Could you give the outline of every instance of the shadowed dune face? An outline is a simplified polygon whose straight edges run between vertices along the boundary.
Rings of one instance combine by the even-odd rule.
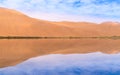
[[[0,40],[0,67],[8,66],[13,65],[14,65],[23,61],[32,57],[39,56],[39,55],[54,54],[58,54],[59,52],[59,54],[63,53],[61,54],[81,53],[98,52],[98,51],[106,53],[116,53],[120,52],[120,40],[114,40],[98,39],[87,39],[71,40],[58,40],[52,39],[54,40]]]

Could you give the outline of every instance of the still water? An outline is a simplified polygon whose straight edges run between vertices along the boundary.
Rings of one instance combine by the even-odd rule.
[[[78,40],[72,39],[73,40],[67,39],[53,39],[29,40],[19,40],[15,39],[17,40],[0,40],[0,67],[1,67],[0,71],[0,75],[117,75],[115,74],[119,75],[120,59],[119,61],[120,56],[119,51],[120,53],[120,40],[104,39],[76,39]],[[60,55],[62,54],[68,54],[66,55]]]
[[[70,54],[64,55],[60,54],[56,54],[41,56],[33,58],[30,59],[22,63],[15,66],[5,68],[1,69],[0,70],[0,75],[120,75],[120,54],[104,54],[100,52],[96,52],[98,53],[79,54]]]

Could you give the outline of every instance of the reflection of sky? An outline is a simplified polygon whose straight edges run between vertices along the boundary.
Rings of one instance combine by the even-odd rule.
[[[82,21],[89,21],[98,22],[111,20],[112,21],[120,21],[120,14],[119,16],[120,10],[120,0],[0,0],[0,6],[3,7],[11,8],[19,10],[26,13],[27,14],[28,14],[33,17],[36,17],[41,19],[52,20],[65,20]]]
[[[12,67],[11,67],[0,69],[0,75],[120,75],[120,54],[113,54],[113,55],[98,53],[91,53],[87,54],[71,54],[65,55],[57,54],[42,56],[30,59],[29,60],[22,63],[16,66]]]

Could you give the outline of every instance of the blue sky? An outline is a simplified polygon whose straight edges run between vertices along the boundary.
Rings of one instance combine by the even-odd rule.
[[[15,9],[25,13],[26,14],[32,17],[38,18],[41,19],[49,20],[54,21],[65,21],[63,20],[70,21],[86,21],[95,22],[112,21],[120,21],[120,0],[0,0],[0,6],[3,7]]]

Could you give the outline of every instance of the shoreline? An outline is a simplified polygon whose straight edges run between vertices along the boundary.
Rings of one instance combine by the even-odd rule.
[[[46,36],[45,37],[39,36],[0,36],[0,39],[120,39],[120,36],[100,36],[96,37],[98,36],[94,37],[78,37],[70,36],[66,37],[68,36],[64,37],[58,37],[60,36],[56,37],[52,37]]]

